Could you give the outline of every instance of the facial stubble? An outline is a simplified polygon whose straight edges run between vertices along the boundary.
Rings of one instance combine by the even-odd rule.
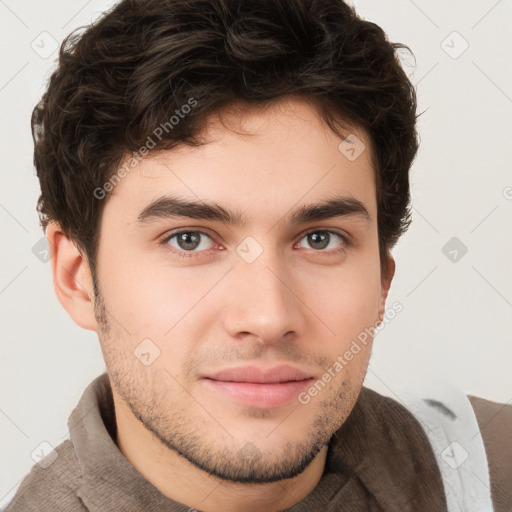
[[[209,411],[178,382],[170,372],[153,370],[153,374],[148,374],[148,368],[142,365],[130,350],[123,350],[123,328],[116,328],[116,323],[109,320],[109,314],[102,295],[98,289],[95,305],[95,313],[99,328],[98,333],[111,385],[126,404],[136,419],[170,451],[181,456],[197,468],[224,481],[243,483],[269,483],[292,478],[300,474],[307,468],[349,415],[360,391],[362,380],[354,385],[350,379],[340,380],[340,385],[321,401],[318,396],[318,410],[310,424],[304,426],[304,438],[300,441],[284,441],[279,449],[266,449],[261,443],[241,442],[230,431],[229,418],[222,417],[222,423],[215,418],[215,411]],[[286,416],[275,430],[285,429],[287,423],[300,421],[302,408],[307,407],[297,402],[296,407]],[[189,404],[179,410],[164,406],[169,402],[168,396],[184,396]],[[249,410],[247,414],[247,421],[265,421],[265,411]],[[208,435],[215,428],[223,430],[224,442],[217,442]],[[190,410],[196,410],[201,416],[200,420],[191,416]],[[206,428],[201,430],[203,424]]]

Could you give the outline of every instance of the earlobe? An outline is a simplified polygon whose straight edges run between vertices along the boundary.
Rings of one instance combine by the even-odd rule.
[[[382,272],[381,279],[381,294],[379,300],[379,305],[378,312],[379,324],[384,319],[386,301],[393,278],[395,273],[395,269],[396,265],[393,257],[389,253],[387,254],[386,271]]]
[[[71,317],[77,324],[85,329],[97,331],[98,327],[94,311],[94,297],[91,274],[87,258],[82,255],[72,240],[68,238],[57,223],[51,221],[46,228],[46,235],[50,246],[52,271],[55,292],[59,301]]]

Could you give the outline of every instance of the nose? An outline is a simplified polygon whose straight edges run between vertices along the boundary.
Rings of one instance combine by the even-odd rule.
[[[238,261],[229,275],[227,305],[223,308],[224,320],[224,328],[231,337],[241,339],[245,337],[255,337],[263,344],[272,344],[278,342],[287,336],[291,339],[299,334],[304,326],[304,304],[296,294],[291,273],[284,268],[284,263],[267,250],[256,261],[249,263],[242,260]]]

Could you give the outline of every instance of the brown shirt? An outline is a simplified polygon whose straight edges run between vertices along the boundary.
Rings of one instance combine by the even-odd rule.
[[[291,512],[338,511],[359,512],[446,512],[446,502],[440,473],[428,440],[420,424],[401,404],[364,387],[348,419],[331,439],[324,474],[315,489],[303,500],[286,511]],[[68,421],[70,437],[56,448],[57,457],[50,455],[35,465],[23,481],[5,512],[86,512],[137,512],[190,512],[189,507],[165,496],[142,476],[127,460],[117,446],[114,407],[108,375],[103,373],[89,385]],[[512,407],[471,397],[474,410],[482,409],[484,415],[477,415],[488,454],[495,512],[512,511],[511,442],[506,443],[508,451],[496,448],[500,443],[486,443],[485,429],[493,436],[502,436],[512,424]],[[496,421],[496,407],[501,407],[501,421]],[[500,473],[493,479],[493,469]],[[503,415],[503,407],[509,408]]]

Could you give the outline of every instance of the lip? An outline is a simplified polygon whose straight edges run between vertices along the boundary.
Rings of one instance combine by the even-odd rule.
[[[272,384],[293,381],[298,381],[312,378],[312,375],[306,373],[294,367],[287,365],[281,365],[268,368],[262,368],[255,366],[249,366],[230,368],[205,376],[210,379],[219,381],[240,382],[268,384]]]
[[[219,393],[240,404],[255,408],[268,409],[282,406],[297,398],[300,392],[313,381],[313,377],[298,369],[287,365],[282,365],[266,369],[253,366],[249,366],[225,369],[210,375],[203,376],[201,380],[206,387],[215,393]]]

